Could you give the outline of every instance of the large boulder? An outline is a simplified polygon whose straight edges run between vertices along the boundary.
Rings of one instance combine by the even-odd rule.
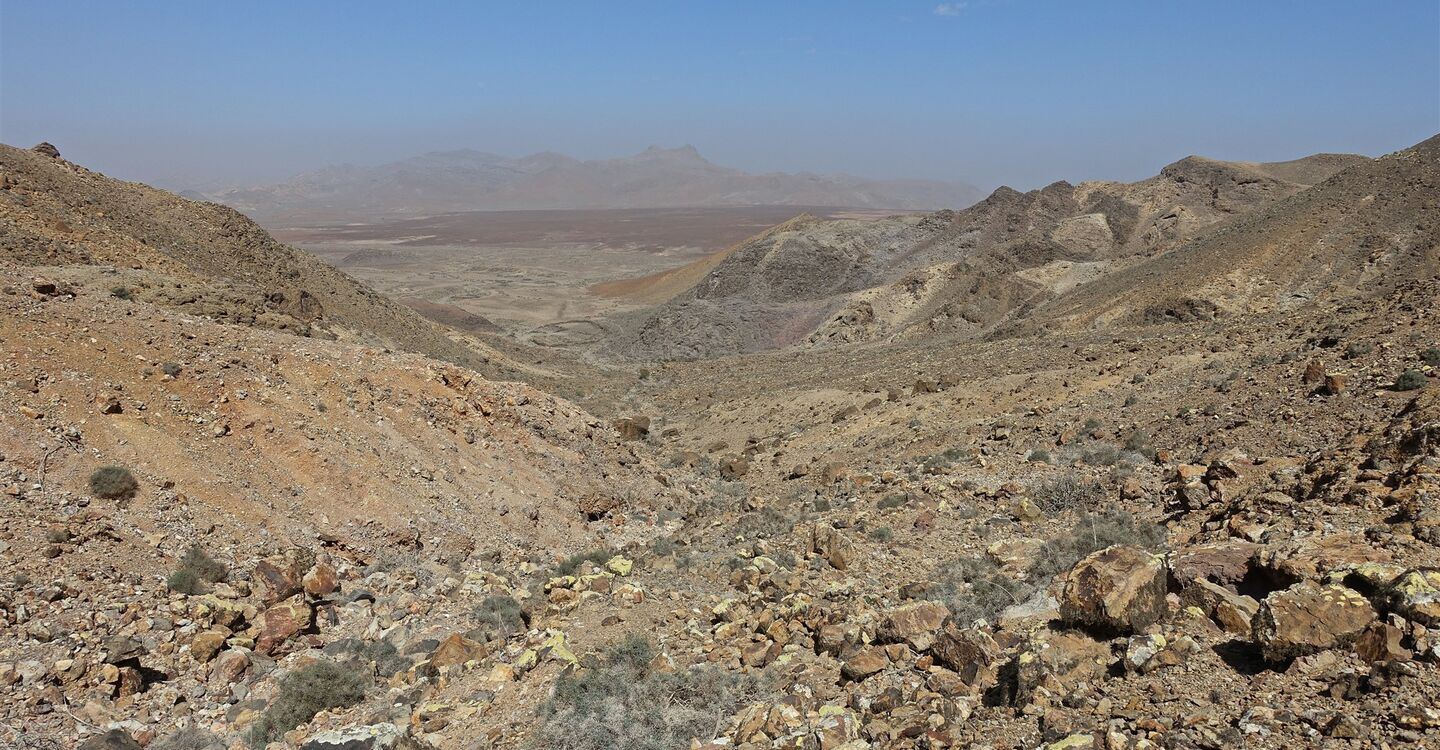
[[[1357,591],[1338,584],[1322,585],[1312,581],[1302,581],[1287,589],[1271,593],[1262,603],[1254,620],[1253,637],[1267,659],[1278,661],[1349,645],[1377,618],[1376,612],[1368,600]]]
[[[648,435],[651,423],[649,417],[639,416],[626,417],[615,420],[612,424],[622,440],[631,441],[643,440]]]
[[[1121,545],[1103,549],[1084,558],[1070,570],[1060,601],[1060,617],[1067,623],[1106,632],[1121,633],[1138,632],[1158,622],[1166,613],[1166,575],[1162,557],[1135,546]]]
[[[949,615],[948,609],[942,604],[932,601],[920,601],[898,607],[887,612],[877,634],[882,641],[892,643],[905,643],[917,651],[927,651],[935,642],[936,634]]]
[[[847,568],[850,555],[850,546],[848,541],[841,532],[830,525],[821,523],[813,526],[808,545],[808,553],[818,555],[831,564],[835,569],[843,571]]]

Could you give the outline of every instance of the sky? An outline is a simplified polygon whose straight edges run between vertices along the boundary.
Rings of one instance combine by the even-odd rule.
[[[22,146],[49,140],[69,159],[114,176],[180,189],[259,184],[335,163],[377,164],[430,151],[469,148],[513,156],[550,149],[582,158],[613,158],[658,145],[693,144],[713,162],[752,171],[841,172],[871,177],[919,177],[1028,189],[1061,179],[1139,179],[1188,154],[1252,161],[1284,160],[1323,151],[1381,155],[1440,133],[1440,1],[1218,0],[1214,1],[978,0],[959,2],[758,0],[565,2],[277,1],[216,2],[0,0],[0,142]]]

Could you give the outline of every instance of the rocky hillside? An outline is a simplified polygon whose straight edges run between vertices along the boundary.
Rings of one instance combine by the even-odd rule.
[[[425,214],[464,211],[530,209],[597,209],[766,205],[837,206],[857,208],[933,209],[966,207],[980,196],[975,188],[962,184],[917,180],[873,180],[840,175],[790,174],[751,174],[713,164],[690,146],[672,149],[653,147],[633,156],[607,160],[584,161],[549,152],[513,159],[475,151],[437,152],[374,167],[340,166],[305,174],[278,185],[228,191],[213,197],[257,217],[279,221],[355,218],[370,220],[379,215]]]
[[[1190,157],[1165,167],[1158,176],[1135,183],[1058,183],[1025,194],[1003,187],[969,209],[880,221],[797,221],[709,261],[704,277],[663,304],[624,322],[614,344],[631,357],[661,359],[762,351],[795,345],[815,346],[940,333],[979,333],[1049,298],[1151,256],[1162,255],[1225,220],[1305,190],[1310,184],[1288,180],[1318,180],[1348,166],[1367,162],[1363,157],[1323,155],[1276,164],[1233,163]],[[651,290],[642,284],[629,292],[643,299]]]
[[[1039,313],[1039,317],[1060,319],[1069,324],[1090,324],[1126,317],[1144,320],[1203,318],[1388,295],[1397,285],[1440,274],[1440,206],[1435,199],[1440,192],[1440,139],[1439,135],[1413,147],[1345,169],[1312,188],[1225,223],[1164,257],[1120,271],[1055,301]]]
[[[24,150],[0,144],[0,260],[48,269],[47,276],[110,290],[123,297],[214,320],[409,351],[463,364],[493,375],[515,375],[516,365],[473,339],[460,338],[308,254],[278,242],[242,214],[218,204],[188,200],[148,186],[115,180],[64,160],[52,147]]]
[[[1064,306],[1105,279],[1045,298],[1056,325],[984,336],[901,337],[590,372],[588,403],[617,405],[602,419],[526,385],[498,382],[430,357],[195,314],[21,258],[0,265],[0,746],[36,750],[671,750],[1038,748],[1048,750],[1419,748],[1440,743],[1440,428],[1440,285],[1422,237],[1437,194],[1422,147],[1342,171],[1312,187],[1238,180],[1193,213],[1259,203],[1193,238],[1136,240],[1159,211],[1102,211],[1114,242],[1085,245],[1117,267],[1163,269],[1194,252],[1294,285],[1304,275],[1287,232],[1343,248],[1311,305],[1236,304],[1213,316],[1146,315],[1138,297],[1099,295],[1090,316]],[[802,221],[734,250],[702,277],[720,296],[740,294],[722,269],[749,252],[772,273],[748,276],[770,296],[806,301],[864,281],[866,253],[910,254],[922,268],[964,241],[999,258],[1081,252],[1056,226],[1115,187],[1058,185],[1032,194],[998,193],[981,213],[897,219],[879,233],[935,239],[891,248],[847,223]],[[1363,227],[1387,237],[1368,277],[1347,270],[1359,251],[1342,242]],[[1186,191],[1213,166],[1191,160],[1185,169],[1125,195]],[[781,269],[806,262],[804,250],[819,253],[834,279],[792,278]],[[1232,232],[1241,239],[1226,256],[1213,243]]]

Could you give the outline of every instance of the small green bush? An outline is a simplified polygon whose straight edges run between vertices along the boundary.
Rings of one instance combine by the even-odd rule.
[[[183,567],[171,573],[167,580],[167,586],[172,591],[188,595],[194,595],[202,593],[205,588],[200,578],[195,571]]]
[[[117,286],[110,289],[110,293],[112,297],[123,300],[127,300],[131,299],[132,295],[131,291],[127,287],[121,286]]]
[[[1052,458],[1051,453],[1046,449],[1042,448],[1032,449],[1029,455],[1029,461],[1037,463],[1050,463]]]
[[[1422,362],[1428,365],[1436,367],[1440,367],[1440,347],[1430,347],[1420,352],[1419,356]]]
[[[182,371],[182,367],[178,363],[170,362],[166,362],[161,365],[162,373],[171,377],[177,377]]]
[[[888,526],[874,528],[869,533],[870,538],[878,542],[888,543],[894,540],[894,532],[892,528]]]
[[[548,750],[670,750],[689,746],[692,738],[708,741],[723,728],[723,719],[763,694],[758,680],[707,666],[676,672],[658,672],[648,668],[655,652],[647,640],[633,636],[612,649],[598,666],[559,677],[552,698],[540,708],[540,725],[533,739],[532,748]]]
[[[575,574],[586,561],[591,562],[601,566],[616,554],[608,549],[598,549],[572,555],[559,563],[556,568],[556,573],[561,576]]]
[[[885,510],[902,507],[908,504],[908,500],[904,494],[898,493],[893,493],[879,500],[877,504],[878,509]]]
[[[1414,369],[1409,369],[1404,372],[1396,381],[1393,387],[1397,391],[1408,391],[1420,389],[1426,384],[1426,377],[1421,371]]]
[[[102,466],[94,471],[90,476],[88,482],[91,493],[96,496],[108,499],[120,499],[132,497],[138,489],[138,482],[130,471],[124,467],[114,466]]]
[[[251,747],[261,748],[287,732],[309,721],[320,711],[354,705],[364,698],[369,681],[352,666],[323,661],[318,661],[291,673],[281,680],[279,694],[246,734]]]

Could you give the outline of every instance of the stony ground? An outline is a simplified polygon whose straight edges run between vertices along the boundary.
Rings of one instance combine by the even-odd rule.
[[[418,750],[660,748],[1419,748],[1440,746],[1440,480],[1440,279],[1421,276],[1379,286],[1368,298],[1202,319],[1147,321],[973,339],[964,335],[609,369],[545,367],[581,405],[416,354],[314,337],[114,293],[107,266],[5,257],[0,287],[0,746],[42,750],[239,750]]]

